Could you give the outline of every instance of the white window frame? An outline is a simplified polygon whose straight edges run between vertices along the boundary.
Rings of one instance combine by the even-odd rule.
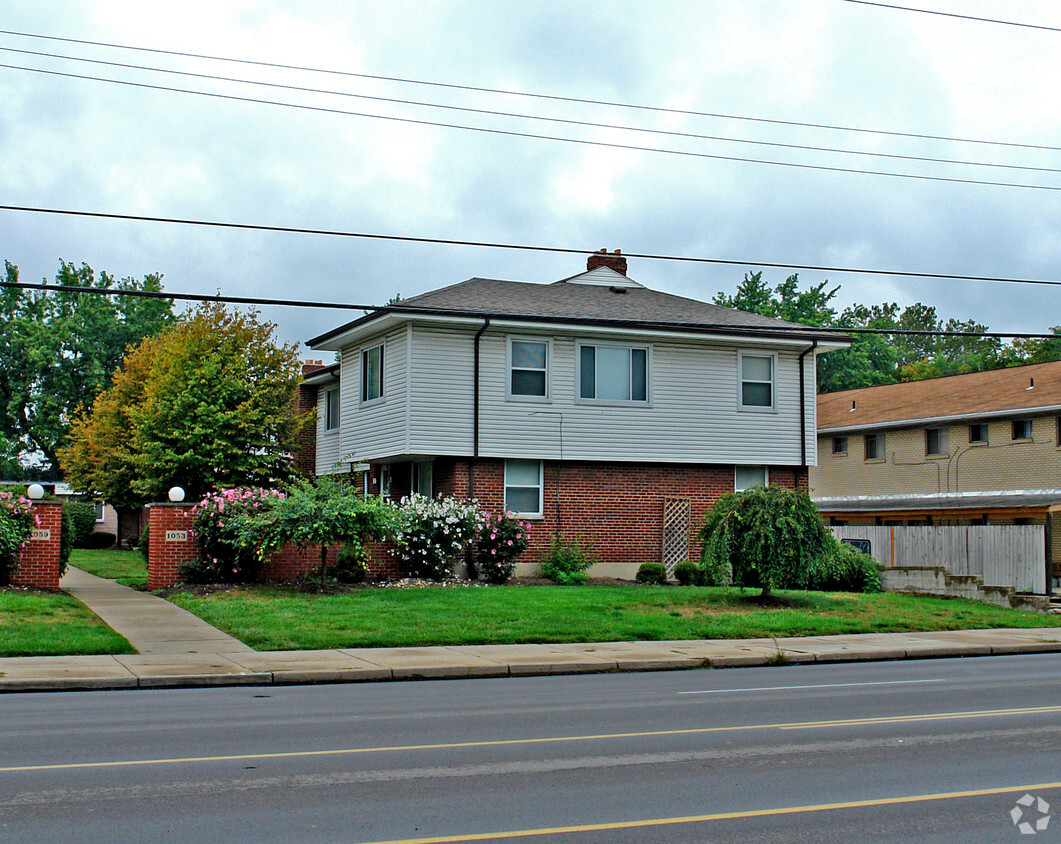
[[[737,403],[739,411],[769,413],[777,413],[777,372],[778,354],[774,352],[766,352],[755,350],[737,350]],[[771,370],[771,380],[767,382],[744,378],[743,363],[745,357],[752,358],[765,358],[770,360]],[[770,405],[744,404],[744,383],[755,384],[769,383],[770,389]]]
[[[95,518],[95,522],[98,524],[106,522],[106,502],[97,501],[93,503]]]
[[[390,500],[391,494],[391,488],[392,478],[390,464],[382,464],[379,469],[379,479],[380,497],[386,500]]]
[[[652,395],[651,390],[652,346],[646,345],[604,342],[579,341],[576,345],[575,367],[576,371],[576,403],[605,405],[642,407],[651,406]],[[623,349],[631,352],[635,350],[643,351],[645,355],[645,399],[631,399],[590,398],[582,396],[582,349],[587,347],[597,349],[604,348]],[[630,392],[633,396],[633,366],[631,353],[629,370],[630,376]],[[594,359],[594,392],[596,395],[597,365],[597,357],[595,352]]]
[[[333,432],[339,430],[341,420],[340,389],[336,386],[324,390],[324,432]]]
[[[427,460],[425,461],[415,461],[411,463],[410,478],[410,491],[428,498],[433,497],[433,460]]]
[[[360,404],[365,405],[382,401],[384,397],[385,343],[381,342],[361,349],[360,370]],[[379,375],[377,387],[379,394],[369,397],[368,375],[369,371],[368,356],[377,349],[379,353]]]
[[[749,486],[738,486],[738,474],[740,469],[761,469],[763,473],[763,479],[761,483],[765,486],[769,485],[769,466],[750,465],[734,465],[734,492],[740,492],[752,488],[760,483],[759,481]]]
[[[543,461],[524,460],[520,462],[536,462],[538,469],[538,482],[537,486],[538,498],[538,504],[537,511],[533,512],[515,510],[509,507],[508,503],[509,477],[509,464],[517,458],[505,459],[504,492],[504,504],[506,512],[510,512],[522,518],[543,518],[544,514],[543,502],[544,498],[544,478]],[[520,485],[514,486],[510,488],[519,489],[533,489],[534,487]]]
[[[553,351],[551,338],[514,336],[508,338],[507,345],[506,380],[506,397],[512,401],[548,402],[551,397],[551,366]],[[537,372],[544,371],[544,395],[532,395],[513,393],[512,388],[513,365],[512,350],[513,343],[531,343],[545,346],[545,370],[539,370],[535,368],[519,367],[519,371]]]

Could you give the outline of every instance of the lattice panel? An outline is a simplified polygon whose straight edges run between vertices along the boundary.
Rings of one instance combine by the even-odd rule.
[[[668,578],[672,578],[676,565],[688,558],[688,536],[691,507],[691,500],[687,498],[663,498],[663,527],[662,560]]]

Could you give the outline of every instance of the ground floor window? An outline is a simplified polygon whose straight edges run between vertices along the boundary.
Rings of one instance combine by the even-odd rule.
[[[535,460],[511,459],[505,461],[505,510],[521,516],[539,516],[543,515],[542,496],[542,462]]]
[[[432,461],[420,461],[411,464],[411,491],[415,493],[429,498],[433,496],[433,484]]]
[[[734,490],[738,492],[748,489],[757,485],[767,485],[769,481],[769,475],[767,466],[735,466]]]

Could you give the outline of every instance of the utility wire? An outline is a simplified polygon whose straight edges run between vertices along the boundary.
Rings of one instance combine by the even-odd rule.
[[[0,204],[0,211],[10,211],[62,215],[75,217],[144,222],[164,223],[228,229],[312,235],[455,246],[465,246],[558,254],[587,255],[586,250],[574,248],[408,236],[227,222],[58,209]],[[1061,286],[1061,280],[1027,279],[859,268],[738,260],[628,252],[623,254],[628,258],[730,266],[774,268],[819,272],[997,283]]]
[[[250,305],[374,311],[393,310],[397,312],[430,315],[481,317],[486,315],[499,316],[496,312],[484,312],[439,308],[422,308],[402,302],[391,305],[375,305],[265,298],[210,295],[52,284],[0,281],[0,289],[5,288],[77,294],[91,294],[111,296],[126,296],[156,299]],[[854,334],[982,338],[991,339],[1017,338],[1038,339],[1058,339],[1059,335],[1054,333],[968,332],[937,330],[850,328],[840,326],[737,326],[722,324],[697,324],[651,321],[653,327],[684,329],[748,329],[761,328],[764,333],[827,333],[841,336]],[[553,322],[583,323],[584,319],[576,317],[541,317],[534,315],[502,314],[512,319],[531,318]],[[602,319],[593,322],[612,324],[643,324],[644,320]]]
[[[846,2],[895,10],[907,11],[961,19],[1049,31],[1056,32],[1061,32],[1061,28],[1035,24],[1024,23],[1006,20],[987,18],[949,12],[904,6],[866,0],[846,0]]]
[[[527,92],[379,75],[212,55],[37,34],[0,29],[0,35],[61,42],[181,57],[233,63],[278,69],[425,86],[480,93],[486,93],[570,103],[602,106],[658,113],[741,121],[778,125],[919,139],[1054,151],[1061,151],[1061,147],[983,139],[976,139],[827,124],[678,109],[658,106]]]
[[[218,93],[100,77],[0,63],[0,68],[20,70],[47,75],[108,83],[144,89],[187,94],[231,101],[268,105],[324,113],[360,117],[409,124],[461,130],[501,136],[553,141],[564,143],[705,159],[760,164],[837,173],[867,175],[937,182],[1050,191],[1061,191],[1061,186],[1000,182],[995,181],[868,170],[772,160],[649,147],[627,144],[470,126],[387,115],[376,114]]]
[[[437,109],[497,117],[504,117],[599,129],[606,129],[698,140],[705,140],[797,150],[937,164],[944,164],[1049,173],[1061,173],[1061,169],[1010,164],[973,161],[808,145],[722,136],[590,121],[419,101],[248,79],[80,57],[0,46],[0,51],[33,56],[199,79],[257,86],[298,92],[359,99],[385,103]]]

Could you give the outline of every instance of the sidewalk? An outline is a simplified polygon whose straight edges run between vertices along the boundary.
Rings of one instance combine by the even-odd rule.
[[[137,655],[0,658],[0,692],[351,682],[714,668],[779,664],[1061,652],[1061,628],[977,630],[918,633],[867,634],[771,639],[465,646],[257,652],[162,599],[72,569],[62,582],[65,590],[79,598],[140,651]]]

